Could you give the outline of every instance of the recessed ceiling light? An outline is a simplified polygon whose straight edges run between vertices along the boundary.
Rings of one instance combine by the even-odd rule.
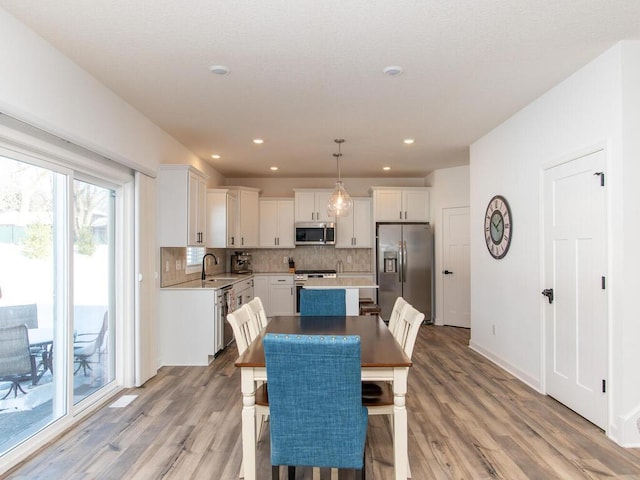
[[[256,144],[263,144],[264,142],[264,140],[260,138],[255,138],[254,140],[253,138],[253,143]]]
[[[272,171],[277,171],[278,169],[278,167],[276,166],[271,166],[270,169]]]
[[[210,156],[214,159],[220,159],[221,157],[221,155],[217,154],[213,154]]]
[[[208,68],[210,72],[216,75],[225,76],[229,74],[231,70],[227,67],[222,65],[212,65]]]
[[[411,138],[406,138],[408,139],[403,140],[403,144],[404,143],[409,145],[414,143],[415,141],[415,140]]]
[[[399,75],[403,73],[403,68],[399,66],[388,66],[383,69],[383,73],[384,73],[389,76],[395,76]]]
[[[383,167],[384,172],[385,171],[388,171],[392,168],[388,166],[384,166],[386,167]]]

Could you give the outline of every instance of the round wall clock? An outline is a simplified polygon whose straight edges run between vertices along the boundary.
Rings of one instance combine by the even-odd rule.
[[[507,253],[510,245],[512,234],[512,222],[510,208],[505,198],[500,195],[496,195],[490,201],[486,209],[484,225],[485,227],[485,241],[490,254],[497,259],[503,258]]]

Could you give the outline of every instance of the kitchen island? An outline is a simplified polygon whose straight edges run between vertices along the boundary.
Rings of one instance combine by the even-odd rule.
[[[360,289],[377,289],[378,285],[374,281],[369,278],[363,277],[343,277],[339,276],[336,278],[309,278],[305,283],[303,288],[308,289],[345,289],[346,315],[359,315],[359,293]]]

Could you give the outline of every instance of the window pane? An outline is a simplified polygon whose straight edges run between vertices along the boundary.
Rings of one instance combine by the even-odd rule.
[[[7,451],[65,413],[64,382],[64,367],[58,372],[54,367],[54,356],[64,358],[65,317],[61,314],[64,305],[54,303],[64,297],[64,285],[55,280],[64,261],[65,205],[65,176],[43,168],[0,156],[0,400],[0,452]]]
[[[114,379],[114,325],[112,312],[114,293],[114,191],[82,181],[74,180],[74,239],[73,260],[74,304],[73,308],[74,328],[74,364],[73,377],[74,403],[79,402]]]

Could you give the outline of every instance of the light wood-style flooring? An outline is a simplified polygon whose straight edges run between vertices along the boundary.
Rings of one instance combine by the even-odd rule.
[[[540,395],[468,348],[469,330],[447,327],[422,326],[413,355],[414,365],[410,371],[407,404],[409,415],[409,456],[414,479],[640,479],[640,449],[622,449],[608,439],[602,431],[551,398]],[[166,367],[142,388],[126,390],[123,394],[138,394],[138,398],[127,408],[103,408],[7,477],[13,479],[237,479],[241,461],[239,373],[235,367],[236,349],[232,345],[208,367]],[[393,479],[393,456],[389,423],[385,416],[370,417],[367,444],[367,479]],[[258,448],[260,478],[270,479],[268,428]],[[311,479],[311,470],[299,468],[296,479]],[[350,472],[340,472],[340,480],[353,478]],[[328,472],[322,471],[323,479],[328,478]]]

